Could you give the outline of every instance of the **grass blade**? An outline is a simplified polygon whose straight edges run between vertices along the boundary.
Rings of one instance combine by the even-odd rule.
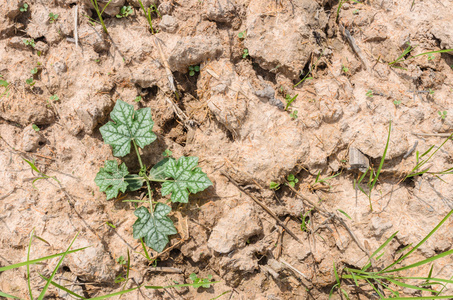
[[[388,132],[388,136],[386,144],[383,155],[381,159],[381,161],[377,171],[377,173],[371,185],[370,190],[370,194],[371,196],[371,191],[374,187],[377,181],[384,163],[385,158],[388,150],[390,138],[391,132],[391,122],[390,120]]]
[[[2,272],[8,270],[17,268],[28,265],[34,264],[38,262],[54,258],[60,256],[64,255],[67,252],[64,252],[56,254],[53,255],[40,258],[28,261],[6,266],[0,268],[0,272]],[[88,247],[85,247],[69,251],[67,254],[68,254],[80,251],[89,247],[91,246],[86,246]]]
[[[92,298],[88,298],[91,300],[96,300],[107,299],[116,296],[125,294],[131,292],[140,288],[143,287],[143,286],[144,285],[140,286],[126,290],[121,291],[106,295],[96,297]]]
[[[67,249],[66,252],[64,252],[54,270],[52,273],[52,274],[44,287],[39,297],[38,296],[38,300],[42,300],[43,299],[48,288],[57,271],[63,260],[68,253],[70,249],[75,241],[79,233],[80,232],[78,232],[73,239],[71,243]]]
[[[165,286],[145,286],[146,289],[164,289],[168,288],[185,287],[196,286],[200,286],[200,283],[192,283],[190,284],[180,284]],[[219,281],[216,281],[207,283],[208,284],[213,284],[221,282]]]
[[[452,209],[441,221],[426,237],[415,246],[407,253],[391,264],[385,268],[384,267],[384,272],[395,265],[401,262],[417,249],[423,244],[425,243],[428,238],[432,236],[453,213]],[[453,251],[453,250],[451,250],[440,254],[434,257],[437,257],[441,255],[446,256],[443,254],[448,253]],[[427,262],[432,261],[435,259],[429,258],[429,261],[425,260]],[[408,269],[408,267],[404,267],[403,269]],[[396,270],[392,270],[393,273]]]
[[[50,281],[50,285],[51,284],[57,288],[62,290],[75,297],[82,299],[86,299],[85,297],[81,296],[70,290],[65,287],[58,284],[53,281]],[[39,273],[38,274],[43,280],[48,281],[51,279],[47,278]]]
[[[3,297],[13,299],[21,299],[17,297],[6,293],[0,291],[0,296]]]
[[[406,270],[417,267],[422,265],[436,260],[443,257],[453,254],[453,249],[448,251],[447,251],[434,256],[429,258],[415,263],[407,266],[395,269],[389,270],[380,273],[389,273],[401,271]],[[395,264],[394,262],[391,266]],[[387,266],[386,270],[388,268]]]
[[[347,213],[340,209],[337,209],[337,211],[338,211],[344,215],[349,219],[352,220],[352,219]]]
[[[29,293],[30,299],[32,300],[34,299],[32,293],[30,275],[30,265],[27,264],[27,282]],[[29,243],[27,253],[27,262],[29,262],[30,256],[30,251],[33,238],[34,234],[34,229],[33,229],[30,235]]]

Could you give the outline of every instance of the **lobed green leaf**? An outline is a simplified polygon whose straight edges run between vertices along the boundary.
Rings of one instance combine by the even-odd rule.
[[[133,106],[119,99],[110,115],[113,121],[110,121],[101,127],[100,131],[106,144],[110,144],[113,149],[113,156],[122,157],[130,153],[131,141],[134,139],[138,146],[142,148],[152,143],[156,139],[156,135],[151,131],[154,124],[152,120],[150,108],[145,108],[135,111]]]
[[[168,181],[163,183],[161,191],[164,196],[171,193],[171,201],[176,202],[187,203],[188,201],[189,192],[196,193],[204,190],[208,187],[212,185],[212,183],[204,172],[198,166],[198,157],[181,157],[176,161],[172,158],[166,163],[165,172],[166,177],[170,177],[174,179],[174,181]]]
[[[104,167],[100,169],[96,176],[94,181],[98,186],[102,192],[106,192],[107,200],[117,197],[119,191],[124,193],[128,186],[128,181],[126,181],[126,177],[129,173],[126,166],[123,162],[119,167],[117,161],[113,160],[107,160]]]

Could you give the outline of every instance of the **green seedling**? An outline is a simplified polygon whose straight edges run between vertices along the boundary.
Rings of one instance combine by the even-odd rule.
[[[138,95],[140,96],[138,96],[133,100],[136,102],[140,102],[142,100],[142,96]]]
[[[0,79],[0,86],[5,88],[5,90],[0,94],[0,98],[2,98],[9,90],[9,83],[7,81]],[[0,75],[0,78],[4,76]]]
[[[120,8],[120,13],[116,15],[116,18],[127,18],[128,16],[133,14],[133,10],[131,6],[124,6]]]
[[[49,23],[53,23],[56,22],[57,18],[58,20],[59,14],[55,14],[51,12],[49,14]]]
[[[98,16],[100,23],[101,24],[105,33],[108,34],[107,27],[106,29],[105,23],[102,16],[103,13],[108,6],[112,0],[109,0],[102,10],[100,10],[100,7],[97,0],[90,0]],[[93,26],[94,24],[92,23],[94,22],[99,23],[95,20],[91,18],[90,18],[93,22],[91,22]]]
[[[241,39],[245,39],[246,35],[246,31],[243,31],[238,33],[238,38]]]
[[[349,72],[349,68],[345,67],[347,66],[342,65],[342,70],[344,73],[348,73]]]
[[[427,55],[429,60],[430,55],[434,58],[433,54],[440,53],[445,53],[453,51],[453,49],[449,49],[432,51],[422,53],[406,58],[404,58],[408,55],[410,55],[410,52],[416,48],[409,45],[398,58],[388,64],[389,66],[399,68],[404,70],[408,70],[407,69],[400,67],[395,66],[395,64],[396,64],[413,59],[420,56]]]
[[[41,131],[40,130],[40,129],[37,125],[33,124],[32,123],[32,128],[37,132]]]
[[[334,175],[326,177],[327,178],[320,178],[321,171],[319,171],[317,175],[313,184],[311,184],[311,188],[312,190],[323,189],[323,187],[328,187],[329,191],[331,188],[331,186],[329,182],[328,181],[340,175],[342,173],[338,173]]]
[[[249,52],[247,48],[243,49],[243,51],[242,58],[245,59],[249,56]]]
[[[34,75],[38,73],[38,68],[36,67],[31,70],[31,74]]]
[[[345,275],[340,278],[334,268],[337,280],[337,287],[340,287],[341,280],[348,280],[358,287],[363,288],[363,285],[367,285],[382,299],[451,299],[453,295],[447,296],[440,296],[444,289],[443,287],[440,291],[431,288],[432,285],[439,285],[444,286],[453,283],[452,279],[432,278],[432,271],[429,272],[427,277],[411,277],[410,274],[417,273],[416,268],[433,262],[449,255],[453,254],[453,250],[449,250],[420,261],[405,261],[431,237],[450,217],[453,213],[453,209],[444,217],[436,227],[415,246],[404,249],[405,254],[386,266],[385,262],[382,258],[384,253],[384,248],[394,239],[398,232],[393,234],[375,251],[371,255],[366,265],[360,269],[346,267],[344,270]],[[421,292],[426,292],[431,293],[431,296],[425,297],[420,296],[407,298],[399,297],[398,287]],[[391,293],[390,297],[385,295],[385,291]],[[409,274],[409,276],[399,275],[401,274]],[[419,281],[418,285],[413,282]],[[410,284],[404,281],[410,281]],[[375,261],[374,265],[371,261]],[[341,292],[346,296],[345,292]]]
[[[171,150],[167,149],[161,154],[165,157],[171,157],[173,154]]]
[[[193,75],[197,74],[195,73],[200,71],[200,66],[189,66],[188,68],[190,77],[191,76],[195,76]]]
[[[390,140],[391,128],[391,120],[389,124],[388,135],[387,140],[383,155],[376,173],[375,173],[373,168],[369,167],[363,174],[360,178],[358,182],[354,182],[354,188],[359,188],[361,192],[368,196],[370,208],[371,211],[373,211],[371,200],[371,193],[377,182],[385,160],[389,145]],[[367,185],[368,185],[369,192],[367,193],[360,185],[363,180],[368,173],[369,171],[369,180]]]
[[[401,100],[394,100],[393,103],[397,108],[402,102]]]
[[[110,116],[112,120],[100,128],[104,141],[112,146],[114,156],[123,157],[130,153],[131,143],[135,150],[140,167],[139,175],[130,174],[125,163],[120,164],[115,160],[106,160],[104,166],[95,177],[95,182],[99,187],[101,191],[106,192],[107,200],[117,197],[119,192],[134,191],[140,189],[145,182],[148,191],[149,209],[144,206],[138,207],[134,213],[137,219],[133,226],[133,236],[137,239],[142,239],[145,244],[158,252],[162,252],[169,241],[168,236],[178,233],[171,220],[167,215],[171,212],[171,207],[159,202],[153,202],[150,182],[162,182],[161,192],[163,196],[171,194],[170,202],[188,203],[190,193],[196,193],[204,190],[213,184],[204,172],[198,166],[198,157],[181,157],[177,160],[170,158],[165,158],[150,169],[143,164],[138,147],[143,148],[157,139],[152,130],[154,123],[151,116],[151,108],[145,108],[134,111],[133,106],[122,101],[118,100]]]
[[[431,95],[432,95],[436,92],[432,89],[429,89],[428,91],[430,96]]]
[[[290,113],[290,117],[293,119],[297,119],[298,117],[298,110],[294,110],[294,111]]]
[[[280,188],[280,184],[279,184],[275,182],[271,181],[269,187],[271,190],[278,190]]]
[[[285,98],[286,102],[285,111],[288,110],[288,109],[292,103],[298,96],[298,94],[297,94],[293,97],[291,97],[288,93]]]
[[[56,102],[60,100],[58,96],[59,95],[54,94],[54,95],[49,97],[50,100]]]
[[[354,16],[355,15],[358,15],[359,13],[359,9],[357,9],[353,11]]]
[[[301,212],[301,216],[302,222],[300,226],[301,230],[302,231],[306,232],[308,231],[308,227],[310,223],[310,219],[309,216],[311,212],[312,210],[313,212],[313,208],[307,211],[307,212],[303,214]]]
[[[427,61],[434,60],[435,57],[434,54],[428,54],[427,59],[429,60]]]
[[[331,297],[336,289],[340,290],[345,297],[349,300],[350,299],[347,292],[341,286],[341,280],[338,274],[338,272],[336,268],[335,262],[333,262],[334,276],[335,274],[336,283],[331,289],[329,293],[329,299],[331,299]]]
[[[25,45],[30,46],[34,48],[35,48],[36,45],[34,39],[24,39],[23,42]]]
[[[298,183],[299,180],[296,178],[294,174],[290,174],[287,176],[287,180],[288,182],[286,184],[292,187],[293,188],[294,188],[296,183]]]
[[[420,171],[421,168],[434,156],[436,152],[440,150],[448,141],[449,140],[453,138],[453,132],[437,149],[432,152],[432,151],[435,147],[434,145],[430,147],[427,151],[420,155],[419,151],[416,151],[416,165],[408,174],[404,179],[405,180],[408,178],[420,175],[427,173],[435,175],[438,175],[453,174],[453,168],[447,169],[442,171],[434,172],[428,172],[430,168],[426,168],[426,169]],[[431,152],[431,155],[426,159],[422,159],[429,154],[430,154]]]
[[[33,78],[34,77],[29,77],[31,78],[26,79],[26,83],[31,86],[34,86],[36,83]]]
[[[212,276],[213,275],[208,275],[208,277],[206,278],[198,278],[198,277],[195,273],[191,273],[189,277],[193,282],[193,285],[191,285],[195,288],[203,287],[204,288],[209,288],[211,284]]]
[[[117,263],[121,265],[125,265],[127,262],[123,256],[121,256],[117,258],[116,261]]]
[[[373,92],[372,90],[368,90],[366,93],[366,97],[372,98],[374,93]]]
[[[28,10],[29,5],[26,3],[25,2],[21,8],[20,7],[20,12],[27,12]]]
[[[446,119],[447,115],[447,111],[438,111],[438,113],[440,117],[442,120]]]
[[[106,221],[106,225],[107,225],[112,228],[115,229],[116,229],[116,227],[113,223]]]
[[[316,64],[311,65],[309,72],[307,72],[303,78],[296,84],[293,86],[296,87],[303,82],[307,80],[310,80],[314,78],[312,77],[308,77],[317,66],[319,62],[319,61],[324,54],[324,50],[322,50],[321,55],[320,55],[315,63]],[[304,75],[303,74],[302,72],[300,76]]]
[[[157,8],[157,6],[153,4],[149,8],[145,9],[144,5],[143,5],[141,0],[138,0],[143,12],[145,15],[147,19],[151,30],[151,34],[153,34],[153,36],[156,32],[154,28],[153,29],[152,18],[152,13],[155,13],[159,16],[157,17],[161,17],[160,13]]]

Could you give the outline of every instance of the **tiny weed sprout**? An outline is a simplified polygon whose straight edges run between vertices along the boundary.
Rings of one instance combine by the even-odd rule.
[[[109,0],[107,4],[106,3],[102,10],[101,11],[98,2],[98,0],[90,0],[98,16],[100,22],[102,26],[105,33],[108,34],[108,32],[103,19],[102,15],[104,11],[108,6],[112,0]],[[89,22],[94,26],[95,23],[99,23],[99,22],[95,20],[88,16],[88,18],[93,22]]]
[[[31,74],[34,75],[38,73],[38,69],[36,67],[31,70]]]
[[[243,51],[242,58],[245,59],[249,56],[249,52],[247,48],[246,47]]]
[[[37,125],[33,124],[32,123],[32,127],[36,132],[40,131],[39,127]]]
[[[24,3],[22,7],[20,8],[20,12],[27,12],[28,8],[29,7],[27,3]]]
[[[158,10],[156,5],[153,4],[148,8],[146,10],[141,0],[138,0],[140,6],[148,21],[149,27],[150,25],[151,32],[154,36],[155,32],[155,31],[153,27],[152,20],[152,13],[156,13],[158,17],[161,17],[160,13]]]
[[[438,111],[438,113],[440,117],[442,120],[446,119],[447,115],[447,111]]]
[[[308,225],[310,224],[310,220],[309,216],[313,208],[307,211],[307,212],[303,214],[301,212],[301,218],[302,222],[300,226],[301,230],[302,231],[306,232],[308,229]]]
[[[56,22],[57,18],[58,20],[59,14],[55,14],[51,12],[49,14],[49,23],[53,23]]]
[[[401,100],[394,100],[393,103],[397,108],[402,102]]]
[[[148,170],[147,166],[143,164],[138,147],[143,148],[156,140],[156,136],[152,130],[154,123],[151,116],[151,108],[145,108],[134,111],[133,106],[119,99],[109,117],[113,120],[99,128],[104,141],[112,146],[114,156],[123,157],[130,153],[132,143],[135,150],[140,167],[139,174],[130,174],[125,163],[120,164],[115,160],[106,160],[104,165],[96,175],[95,180],[101,191],[106,192],[107,200],[117,197],[120,192],[135,191],[141,188],[145,182],[147,188],[149,201],[149,209],[144,206],[138,207],[134,213],[137,219],[133,226],[133,237],[142,241],[142,245],[146,254],[146,249],[143,245],[143,242],[157,252],[162,252],[169,242],[168,235],[178,234],[172,220],[167,216],[171,211],[171,207],[159,202],[153,202],[150,182],[162,182],[161,192],[163,196],[171,194],[170,202],[188,203],[190,193],[201,192],[213,184],[198,165],[198,157],[181,157],[177,160],[167,157]]]
[[[106,225],[107,225],[114,229],[116,228],[116,226],[110,222],[106,221]]]
[[[359,9],[357,9],[353,11],[354,16],[355,15],[358,15],[359,13]]]
[[[33,77],[26,79],[26,83],[31,86],[34,86],[36,82],[34,81]]]
[[[244,39],[246,36],[246,31],[243,31],[238,33],[238,38],[240,39]]]
[[[279,184],[275,182],[271,181],[269,187],[270,189],[277,190],[280,188],[280,184]]]
[[[127,18],[128,16],[133,14],[133,10],[131,6],[124,6],[120,8],[120,13],[116,15],[116,18]]]
[[[5,90],[0,94],[0,98],[4,96],[9,90],[8,88],[9,84],[7,81],[3,80],[0,79],[0,86],[5,88]],[[0,78],[4,76],[0,75]]]
[[[428,91],[430,95],[432,95],[436,92],[432,89],[429,89]]]
[[[202,287],[205,288],[209,288],[211,284],[212,276],[213,275],[208,275],[208,277],[206,278],[198,278],[198,276],[194,273],[192,273],[189,277],[193,282],[193,287],[196,288]]]
[[[290,174],[287,176],[287,180],[288,182],[286,184],[292,187],[293,188],[294,188],[296,183],[298,183],[299,180],[296,178],[294,174]]]
[[[53,96],[50,96],[49,100],[50,98],[50,100],[55,102],[60,100],[58,96],[59,95],[54,94]]]
[[[125,265],[127,262],[123,256],[121,256],[117,258],[116,261],[117,263],[121,265]]]
[[[349,72],[349,68],[345,67],[347,66],[342,65],[342,70],[344,73],[348,73]]]
[[[140,102],[142,100],[142,96],[138,95],[140,96],[138,96],[133,100],[136,102]]]
[[[294,111],[290,113],[290,117],[293,119],[297,119],[298,117],[298,110],[294,110]]]
[[[429,60],[427,61],[432,60],[435,58],[434,54],[428,54],[427,59]]]
[[[28,39],[30,40],[24,39],[23,42],[25,45],[30,46],[34,48],[35,48],[36,45],[34,39]]]
[[[297,94],[293,97],[291,97],[288,93],[285,98],[286,102],[287,102],[285,107],[285,111],[288,110],[288,109],[292,103],[298,96],[298,94]]]
[[[372,90],[368,90],[366,93],[366,96],[370,98],[374,97],[373,96],[373,91]]]
[[[189,69],[189,75],[191,76],[195,76],[193,75],[197,74],[195,73],[200,71],[200,66],[189,66],[188,71]]]
[[[167,149],[163,152],[162,156],[163,155],[165,157],[171,157],[173,154],[171,150]]]

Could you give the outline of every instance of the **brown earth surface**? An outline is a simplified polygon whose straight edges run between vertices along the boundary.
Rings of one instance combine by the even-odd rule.
[[[137,0],[113,0],[103,14],[108,34],[89,18],[99,20],[89,0],[0,0],[0,185],[0,267],[26,261],[31,234],[37,235],[30,247],[30,260],[66,251],[75,235],[80,232],[72,248],[91,246],[85,250],[67,255],[53,280],[88,299],[141,285],[166,286],[178,283],[191,283],[190,273],[219,282],[208,288],[139,289],[121,296],[125,299],[292,299],[326,299],[337,282],[333,266],[342,277],[346,268],[361,268],[369,262],[369,256],[394,233],[398,232],[373,267],[377,271],[394,262],[405,247],[419,243],[453,208],[453,174],[436,174],[453,167],[453,143],[449,139],[427,163],[430,172],[403,180],[416,164],[417,154],[439,147],[453,130],[453,58],[449,53],[417,54],[453,48],[453,2],[448,0],[424,1],[414,0],[342,1],[315,0],[143,0],[144,6],[156,5],[160,14],[152,12],[153,34]],[[161,254],[147,248],[155,262],[146,260],[140,241],[133,238],[134,205],[123,199],[138,199],[145,194],[145,188],[108,201],[93,180],[106,159],[114,159],[111,146],[104,144],[99,128],[106,123],[118,98],[139,108],[150,107],[158,140],[141,150],[144,163],[149,167],[161,160],[165,149],[171,150],[174,157],[195,156],[214,185],[204,191],[191,196],[188,204],[173,203],[171,217],[178,231]],[[453,237],[451,217],[399,267],[451,250]],[[28,299],[26,266],[0,273],[0,291]],[[453,275],[453,258],[447,256],[399,275],[427,276],[432,265],[432,277],[448,279]],[[59,261],[58,257],[31,266],[30,276],[33,295],[37,297],[46,282],[38,275],[50,276]],[[379,299],[377,292],[363,281],[359,287],[344,278],[341,286],[351,299]],[[368,165],[376,174],[384,153],[391,124],[390,140],[380,175],[368,199],[369,175],[357,184]],[[116,260],[127,257],[130,253],[129,281],[115,284],[115,279],[125,273],[127,268]],[[403,296],[427,296],[431,293],[390,285]],[[67,293],[51,285],[47,299],[70,299]],[[135,153],[120,158],[137,174],[139,166]],[[35,161],[36,168],[54,179],[34,180],[40,176],[23,160]],[[117,19],[121,7],[132,5],[133,15]],[[153,185],[155,201],[166,202],[157,184]],[[397,64],[389,65],[410,45],[414,48]],[[286,180],[291,173],[298,180],[293,190]],[[344,299],[342,292],[335,288],[331,299]],[[442,295],[453,295],[453,288],[447,284]],[[200,71],[190,76],[190,66],[200,66]],[[269,189],[271,181],[281,184],[278,190]],[[287,108],[286,96],[297,97]],[[181,97],[174,97],[172,79]],[[420,286],[421,279],[405,282]],[[52,23],[48,13],[59,14]]]

